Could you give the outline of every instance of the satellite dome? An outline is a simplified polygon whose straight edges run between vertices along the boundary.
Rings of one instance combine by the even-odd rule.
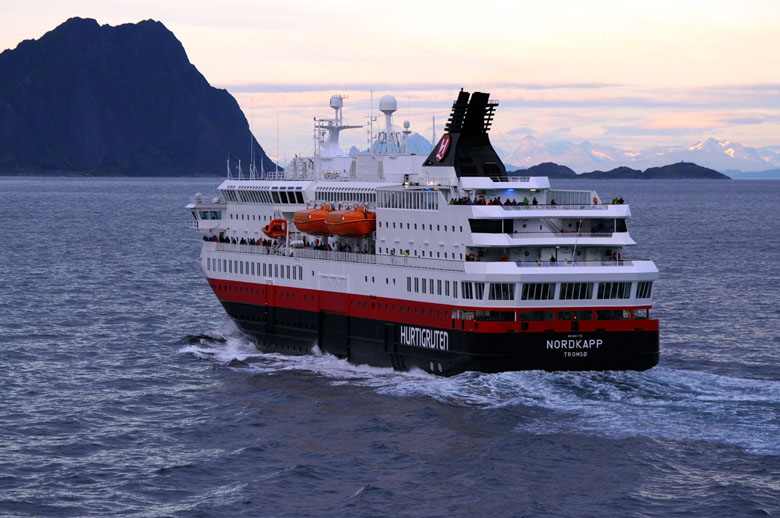
[[[389,95],[385,95],[380,99],[379,106],[380,111],[386,114],[391,114],[397,110],[397,101],[393,96]]]
[[[403,127],[408,130],[408,129],[410,126],[410,122],[407,120],[405,120],[403,124]]]
[[[334,109],[339,109],[343,107],[343,99],[341,95],[333,95],[330,99],[330,107]]]

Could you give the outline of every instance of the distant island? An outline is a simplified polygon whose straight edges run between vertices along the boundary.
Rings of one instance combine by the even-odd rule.
[[[578,174],[568,167],[550,162],[546,162],[531,167],[510,172],[508,174],[514,176],[545,176],[555,179],[672,179],[731,179],[730,177],[717,171],[688,162],[681,162],[660,167],[653,167],[642,171],[625,167],[618,167],[609,171],[596,171]]]
[[[164,176],[224,174],[227,157],[243,161],[245,172],[253,149],[258,169],[263,165],[267,171],[275,167],[251,134],[247,120],[235,100],[226,90],[213,88],[189,60],[181,43],[162,23],[150,20],[116,26],[100,25],[93,19],[72,18],[39,39],[22,41],[15,49],[0,53],[0,174],[66,174]]]

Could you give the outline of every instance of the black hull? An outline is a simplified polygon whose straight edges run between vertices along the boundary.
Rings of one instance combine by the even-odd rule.
[[[439,329],[361,318],[326,312],[317,312],[233,302],[222,300],[223,305],[240,330],[251,337],[261,351],[297,355],[310,354],[315,344],[322,351],[358,364],[392,368],[403,371],[416,368],[439,375],[449,376],[468,371],[493,372],[528,370],[569,371],[646,370],[656,365],[659,359],[659,331],[638,330],[630,331],[565,332],[513,332],[499,333],[462,331],[455,329]]]

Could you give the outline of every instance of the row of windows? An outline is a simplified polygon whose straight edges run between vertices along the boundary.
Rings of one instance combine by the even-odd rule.
[[[222,215],[222,211],[199,211],[199,216],[201,220],[221,220]]]
[[[284,265],[226,259],[214,258],[207,258],[207,270],[216,272],[227,273],[234,273],[262,277],[270,277],[283,279],[302,280],[303,276],[302,266],[293,265]]]
[[[597,299],[630,299],[631,287],[631,282],[600,282],[597,293]],[[588,300],[592,298],[593,292],[593,283],[561,283],[559,295],[560,300]],[[522,291],[521,300],[553,300],[555,296],[555,283],[524,283]],[[637,282],[637,299],[645,299],[650,298],[652,290],[652,281]]]
[[[391,222],[379,221],[377,225],[381,228],[393,228],[404,229],[404,222],[398,222],[396,228],[396,222]],[[456,225],[443,225],[443,231],[445,232],[449,231],[454,232],[456,231]],[[411,224],[407,221],[405,229],[410,230],[418,230],[418,224],[416,223]],[[442,232],[442,225],[436,224],[436,232]],[[434,230],[434,224],[428,224],[427,230],[432,231]],[[420,223],[420,230],[426,230],[426,223]],[[463,233],[463,228],[461,225],[458,230]]]
[[[439,192],[432,190],[381,190],[377,192],[377,208],[403,209],[426,210],[438,210]]]
[[[304,204],[303,193],[300,191],[301,187],[297,187],[295,191],[289,190],[275,190],[271,191],[265,190],[221,190],[220,192],[227,201],[236,202],[274,204]]]
[[[372,188],[364,187],[340,187],[324,186],[322,187],[317,187],[315,191],[315,200],[323,202],[355,202],[365,204],[374,204],[377,198],[376,193]]]
[[[407,277],[407,291],[415,293],[450,296],[458,298],[458,281],[441,280]],[[592,300],[594,283],[580,282],[560,283],[559,300]],[[522,283],[521,300],[554,300],[556,292],[556,283]],[[625,299],[630,298],[631,282],[622,282],[610,283],[599,283],[598,299]],[[488,300],[514,300],[516,283],[489,283]],[[460,281],[461,298],[469,300],[482,300],[484,295],[485,282]],[[652,286],[652,281],[644,281],[637,284],[637,299],[650,298]]]

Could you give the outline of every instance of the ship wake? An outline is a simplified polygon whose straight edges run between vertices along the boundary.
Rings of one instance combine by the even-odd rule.
[[[253,343],[231,325],[207,334],[184,338],[180,352],[230,368],[256,374],[268,374],[286,371],[303,371],[327,378],[332,385],[351,384],[393,397],[427,397],[448,405],[495,410],[526,410],[533,418],[524,419],[515,427],[518,433],[545,435],[558,433],[592,435],[613,438],[648,437],[721,443],[739,446],[750,452],[780,456],[780,446],[776,440],[780,433],[780,382],[738,378],[697,371],[676,369],[660,366],[650,371],[576,372],[521,371],[491,374],[468,372],[449,378],[443,378],[420,371],[398,372],[391,369],[356,365],[320,352],[314,343],[311,355],[295,356],[258,352]]]

